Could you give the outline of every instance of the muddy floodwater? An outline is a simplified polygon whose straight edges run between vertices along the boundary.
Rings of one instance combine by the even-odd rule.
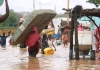
[[[9,45],[9,43],[6,44],[8,45],[4,48],[0,46],[0,70],[100,70],[100,60],[91,60],[89,59],[91,58],[87,57],[84,59],[80,57],[80,60],[74,60],[76,59],[70,60],[69,59],[69,47],[64,47],[61,45],[62,46],[57,46],[56,45],[57,51],[55,51],[54,55],[42,55],[39,51],[39,53],[36,58],[30,57],[28,55],[27,48],[24,48],[20,49],[19,46],[13,46]],[[8,38],[7,41],[9,40]]]

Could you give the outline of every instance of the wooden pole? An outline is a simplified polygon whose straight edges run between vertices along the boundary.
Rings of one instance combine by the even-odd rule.
[[[70,38],[70,45],[69,58],[70,60],[73,59],[73,37],[74,25],[74,18],[72,17],[71,21],[71,25]]]
[[[67,22],[69,26],[69,14],[67,14]],[[67,0],[67,9],[69,9],[69,0]]]
[[[40,8],[41,10],[41,2],[39,2]]]
[[[68,7],[67,5],[68,9],[69,9],[69,0],[68,1],[68,5],[67,3]]]
[[[76,60],[79,60],[79,51],[78,38],[78,32],[77,27],[78,29],[77,17],[77,13],[78,12],[74,11],[74,21],[75,33],[75,56]]]
[[[33,7],[35,11],[35,0],[33,0]]]

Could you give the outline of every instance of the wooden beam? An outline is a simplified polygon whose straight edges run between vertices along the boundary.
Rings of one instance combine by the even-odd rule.
[[[71,51],[73,53],[73,37],[74,25],[74,18],[72,17],[70,25],[71,25],[70,38],[70,48],[69,59],[71,60],[73,58],[73,54],[71,54]]]
[[[67,22],[69,26],[69,14],[67,14]],[[67,0],[67,9],[69,9],[69,0]]]
[[[78,32],[77,27],[78,29],[77,17],[77,12],[75,10],[74,15],[74,20],[75,32],[75,56],[76,60],[79,60],[79,51],[78,38]]]
[[[93,22],[96,27],[98,27],[98,26],[91,17],[87,16],[86,17],[88,18]]]
[[[83,16],[85,15],[86,16],[95,16],[100,17],[100,8],[97,9],[95,8],[91,9],[84,9],[81,11],[80,12],[79,17],[80,15]],[[63,8],[63,11],[64,9],[67,13],[68,15],[68,11],[70,13],[72,9],[69,9]]]

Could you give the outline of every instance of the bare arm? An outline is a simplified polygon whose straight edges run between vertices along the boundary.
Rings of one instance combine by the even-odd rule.
[[[9,8],[7,0],[5,0],[6,10],[6,14],[2,15],[2,17],[0,17],[0,23],[6,20],[9,15]]]
[[[9,33],[8,31],[8,36],[10,36],[11,30]]]

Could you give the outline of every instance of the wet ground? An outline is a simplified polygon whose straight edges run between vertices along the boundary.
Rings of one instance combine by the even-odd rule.
[[[29,57],[27,52],[27,48],[23,48],[21,49],[17,46],[13,46],[9,45],[9,44],[8,42],[6,48],[4,48],[0,47],[0,70],[100,70],[100,60],[90,60],[89,56],[88,58],[87,56],[86,59],[83,59],[80,57],[82,59],[78,60],[74,60],[76,59],[70,60],[69,59],[69,47],[63,47],[62,45],[60,46],[56,46],[57,50],[58,51],[55,51],[54,55],[42,55],[39,51],[39,53],[36,58],[30,57]]]

